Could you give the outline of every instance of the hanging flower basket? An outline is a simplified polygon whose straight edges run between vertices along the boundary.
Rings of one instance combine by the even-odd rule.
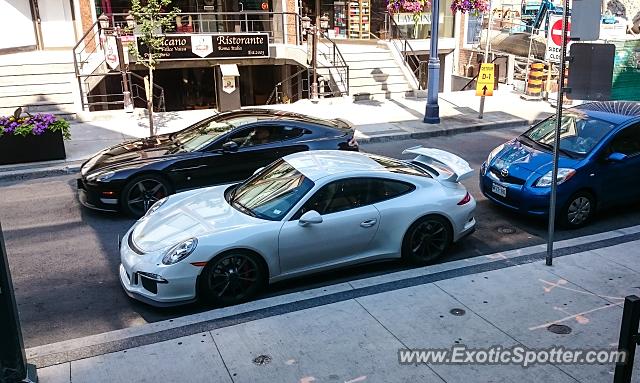
[[[70,139],[69,122],[50,114],[42,114],[30,115],[23,117],[18,112],[12,116],[0,117],[0,165],[62,159],[66,158],[65,149],[63,139]]]
[[[480,13],[489,12],[490,8],[489,0],[452,0],[452,3],[450,7],[452,12],[455,13],[459,11],[462,13],[468,13],[476,15],[476,16]]]
[[[399,13],[411,13],[419,19],[419,18],[423,12],[430,9],[431,2],[428,0],[418,0],[414,1],[410,0],[388,0],[387,6],[387,10],[389,14],[393,15]]]

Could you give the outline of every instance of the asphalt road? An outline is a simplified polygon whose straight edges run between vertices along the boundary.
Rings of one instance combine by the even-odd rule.
[[[117,250],[117,239],[134,221],[117,215],[90,211],[79,206],[75,192],[75,175],[0,183],[0,217],[5,237],[26,347],[31,347],[171,318],[210,309],[198,304],[169,309],[156,309],[129,299],[122,291],[118,281],[119,256]],[[546,237],[546,222],[519,216],[492,205],[479,193],[476,176],[464,182],[478,202],[476,217],[478,222],[477,231],[462,242],[453,246],[443,262],[543,243]],[[446,137],[362,145],[362,150],[401,158],[402,149],[419,144],[441,148],[457,154],[466,159],[477,169],[492,148],[523,131],[525,127],[479,132]],[[390,261],[278,283],[265,292],[265,296],[281,294],[400,270],[409,267],[398,261]],[[563,239],[612,230],[623,227],[640,224],[640,204],[599,215],[592,225],[579,230],[558,232],[557,239]]]

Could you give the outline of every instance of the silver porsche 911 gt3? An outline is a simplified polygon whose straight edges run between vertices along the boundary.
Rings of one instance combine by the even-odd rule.
[[[271,164],[240,184],[217,186],[175,194],[157,202],[125,235],[120,248],[121,255],[120,280],[125,290],[130,296],[156,306],[169,306],[188,302],[199,298],[218,305],[230,305],[249,299],[268,283],[319,271],[375,260],[401,257],[418,264],[427,264],[441,256],[449,245],[475,230],[475,201],[460,182],[473,173],[466,161],[450,153],[437,149],[414,147],[404,151],[417,156],[409,162],[359,152],[329,151],[303,152],[289,155]]]

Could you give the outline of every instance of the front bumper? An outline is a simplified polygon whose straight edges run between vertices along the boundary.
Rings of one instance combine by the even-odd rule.
[[[543,217],[547,217],[549,212],[550,198],[550,188],[531,187],[527,181],[522,185],[501,181],[493,177],[491,172],[485,172],[486,164],[483,164],[480,171],[479,186],[481,191],[486,198],[498,205],[517,212],[532,216]],[[566,202],[568,196],[563,187],[558,187],[557,194],[557,206],[563,206]],[[492,187],[494,183],[498,184],[506,189],[506,196],[502,196],[493,192]]]
[[[172,265],[165,265],[161,264],[162,252],[140,254],[133,250],[130,244],[130,232],[128,232],[120,247],[121,263],[119,270],[120,283],[128,296],[153,306],[160,307],[174,306],[186,304],[196,300],[196,280],[202,268],[192,265],[188,262],[182,261]]]
[[[102,193],[108,192],[112,193],[111,191],[105,190],[101,190],[92,185],[85,182],[81,177],[76,180],[77,185],[78,197],[79,202],[84,206],[93,210],[108,211],[119,211],[119,205],[118,194],[107,196]]]

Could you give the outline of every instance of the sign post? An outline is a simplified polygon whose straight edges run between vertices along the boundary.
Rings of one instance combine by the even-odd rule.
[[[493,89],[493,82],[491,83],[490,88],[491,89],[490,94],[486,94],[488,88],[485,82],[485,86],[481,87],[480,84],[480,78],[483,74],[482,70],[487,67],[490,42],[491,41],[491,37],[492,17],[493,13],[491,10],[491,0],[489,0],[489,5],[488,9],[489,15],[487,30],[487,35],[485,43],[485,47],[484,62],[481,66],[481,70],[477,82],[478,86],[476,90],[476,94],[481,96],[478,119],[482,119],[483,117],[485,98],[486,95],[492,95]],[[492,82],[494,75],[493,64],[490,64],[491,70],[491,75],[490,75]],[[478,94],[478,88],[482,88],[482,94]],[[486,68],[485,71],[489,71]]]
[[[562,122],[562,109],[564,92],[565,68],[567,45],[567,36],[569,29],[568,10],[569,4],[569,0],[564,0],[563,14],[560,44],[561,46],[559,59],[560,63],[558,82],[558,97],[556,109],[556,123],[555,136],[553,148],[553,163],[551,189],[548,230],[547,251],[545,262],[547,266],[551,266],[553,258],[553,247],[555,223],[557,183],[559,152],[560,133]],[[557,27],[554,23],[549,35],[553,37],[554,41],[557,41],[557,36],[551,33]]]

